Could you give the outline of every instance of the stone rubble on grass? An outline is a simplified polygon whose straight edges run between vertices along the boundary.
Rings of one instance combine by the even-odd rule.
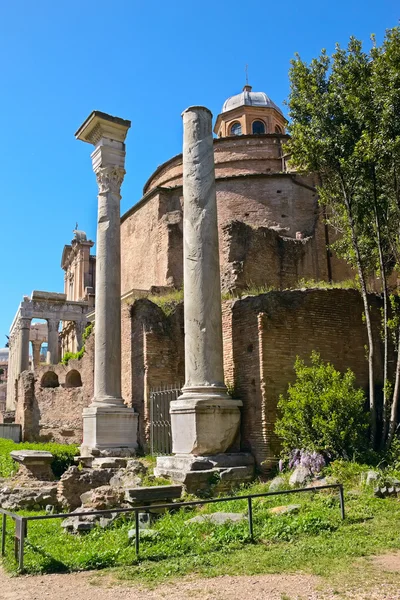
[[[287,487],[287,483],[285,478],[281,476],[276,476],[270,483],[269,487],[269,491],[272,492],[283,490]]]
[[[376,487],[374,490],[374,496],[378,498],[395,497],[400,498],[400,482],[398,482],[398,485],[392,485],[388,486]]]
[[[57,506],[57,482],[37,482],[36,485],[32,485],[25,487],[19,485],[15,485],[8,479],[8,484],[0,489],[0,506],[5,509],[10,511],[21,510],[40,510],[44,509],[49,505]]]
[[[242,513],[215,512],[216,513],[211,513],[197,516],[190,519],[185,522],[186,524],[199,523],[210,522],[217,525],[222,525],[228,522],[240,522],[246,520],[246,516]]]
[[[95,488],[84,493],[80,497],[80,499],[83,507],[92,509],[93,510],[106,510],[111,508],[122,507],[124,499],[124,492],[121,490],[108,485]]]
[[[18,450],[10,452],[11,457],[18,463],[18,472],[11,478],[2,480],[0,490],[0,506],[7,510],[40,510],[45,509],[47,505],[57,506],[57,482],[54,481],[55,478],[50,466],[54,456],[48,452],[29,450]]]
[[[301,507],[301,505],[297,504],[293,504],[289,505],[286,505],[278,506],[268,509],[269,513],[274,515],[291,514],[296,514],[300,511]]]
[[[140,541],[148,539],[153,539],[157,537],[158,537],[159,533],[158,531],[150,529],[140,529],[139,533],[139,537]],[[136,529],[132,529],[128,531],[128,538],[133,541],[136,537]]]
[[[378,481],[380,477],[380,475],[377,471],[371,470],[368,471],[361,474],[361,484],[364,484],[368,486]]]
[[[310,470],[302,465],[298,465],[294,470],[289,479],[289,483],[290,487],[306,487],[307,482],[311,480],[313,476]]]
[[[61,522],[61,526],[67,533],[77,533],[91,531],[98,524],[102,529],[107,527],[121,515],[111,511],[102,515],[88,515],[72,516],[68,517]],[[72,512],[77,513],[83,513],[92,511],[92,508],[87,508],[81,507]]]

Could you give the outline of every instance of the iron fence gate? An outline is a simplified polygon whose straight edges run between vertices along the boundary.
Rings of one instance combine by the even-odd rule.
[[[150,454],[155,455],[172,454],[171,418],[169,410],[171,401],[176,400],[181,393],[181,386],[178,384],[168,388],[150,389]]]

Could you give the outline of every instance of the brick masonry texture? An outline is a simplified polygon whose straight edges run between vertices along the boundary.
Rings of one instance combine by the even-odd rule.
[[[214,141],[222,285],[223,290],[240,289],[247,285],[273,285],[279,288],[294,284],[301,278],[329,280],[327,245],[329,234],[325,229],[315,189],[315,177],[283,172],[282,144],[287,136],[271,135],[259,136],[247,135],[234,138],[222,138]],[[157,169],[144,187],[144,197],[121,218],[122,277],[122,296],[133,290],[148,290],[153,286],[168,286],[180,288],[183,282],[183,251],[182,228],[183,209],[182,186],[182,156],[178,155]],[[330,257],[332,278],[336,281],[351,277],[349,270],[335,257]],[[238,223],[244,225],[240,231]]]
[[[54,441],[62,443],[73,443],[80,444],[82,440],[82,410],[89,405],[93,396],[94,336],[92,333],[86,341],[84,354],[81,360],[70,360],[68,365],[42,365],[34,372],[24,371],[18,381],[18,390],[15,422],[21,424],[23,441]],[[74,369],[81,375],[82,387],[67,387],[66,380],[68,374]],[[57,375],[60,386],[51,388],[42,386],[43,378],[50,370]]]
[[[323,359],[331,361],[338,370],[345,371],[348,367],[354,371],[358,384],[366,389],[368,382],[368,366],[365,356],[366,333],[362,318],[363,309],[360,294],[355,290],[333,289],[329,290],[310,289],[302,290],[274,291],[259,295],[224,301],[222,305],[225,379],[230,389],[243,401],[241,435],[241,448],[254,454],[259,468],[268,471],[276,462],[279,451],[279,442],[274,434],[279,395],[286,393],[288,383],[294,380],[293,367],[297,355],[308,360],[313,349],[320,352]],[[139,413],[139,442],[144,450],[148,450],[150,425],[149,400],[151,389],[182,384],[184,380],[184,353],[183,304],[179,303],[168,315],[158,306],[147,299],[139,299],[130,304],[122,304],[122,373],[123,395],[125,401]],[[86,342],[86,351],[81,361],[70,361],[69,366],[58,365],[54,367],[42,366],[36,373],[24,372],[19,381],[16,423],[22,423],[23,440],[52,439],[59,441],[80,443],[82,432],[82,408],[90,403],[93,392],[93,370],[94,334]],[[379,297],[370,295],[376,344],[376,384],[381,386],[382,360],[379,332],[380,328]],[[43,373],[53,370],[59,377],[60,387],[46,389],[40,385]],[[65,388],[66,375],[72,369],[78,369],[82,378],[82,388]]]

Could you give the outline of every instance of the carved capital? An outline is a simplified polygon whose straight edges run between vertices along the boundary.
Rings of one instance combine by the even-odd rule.
[[[96,176],[100,194],[110,192],[116,195],[120,195],[120,188],[122,184],[124,177],[125,173],[125,169],[121,167],[111,166],[107,167],[101,167],[96,170]]]
[[[48,329],[48,333],[50,333],[56,331],[58,332],[59,326],[60,321],[55,319],[47,319]]]
[[[31,318],[21,317],[18,322],[19,328],[20,330],[25,329],[30,329],[31,323]]]

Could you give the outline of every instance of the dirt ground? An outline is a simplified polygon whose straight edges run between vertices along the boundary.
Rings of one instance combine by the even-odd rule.
[[[78,573],[58,575],[10,577],[0,568],[0,600],[157,600],[321,600],[331,600],[341,598],[356,600],[400,600],[400,552],[376,557],[366,563],[359,563],[359,575],[365,574],[364,581],[351,585],[346,582],[329,588],[321,578],[300,574],[284,575],[234,576],[223,576],[210,579],[188,578],[162,585],[152,590],[124,582],[120,582],[111,574],[103,572]],[[367,569],[375,570],[375,575],[370,582]]]

